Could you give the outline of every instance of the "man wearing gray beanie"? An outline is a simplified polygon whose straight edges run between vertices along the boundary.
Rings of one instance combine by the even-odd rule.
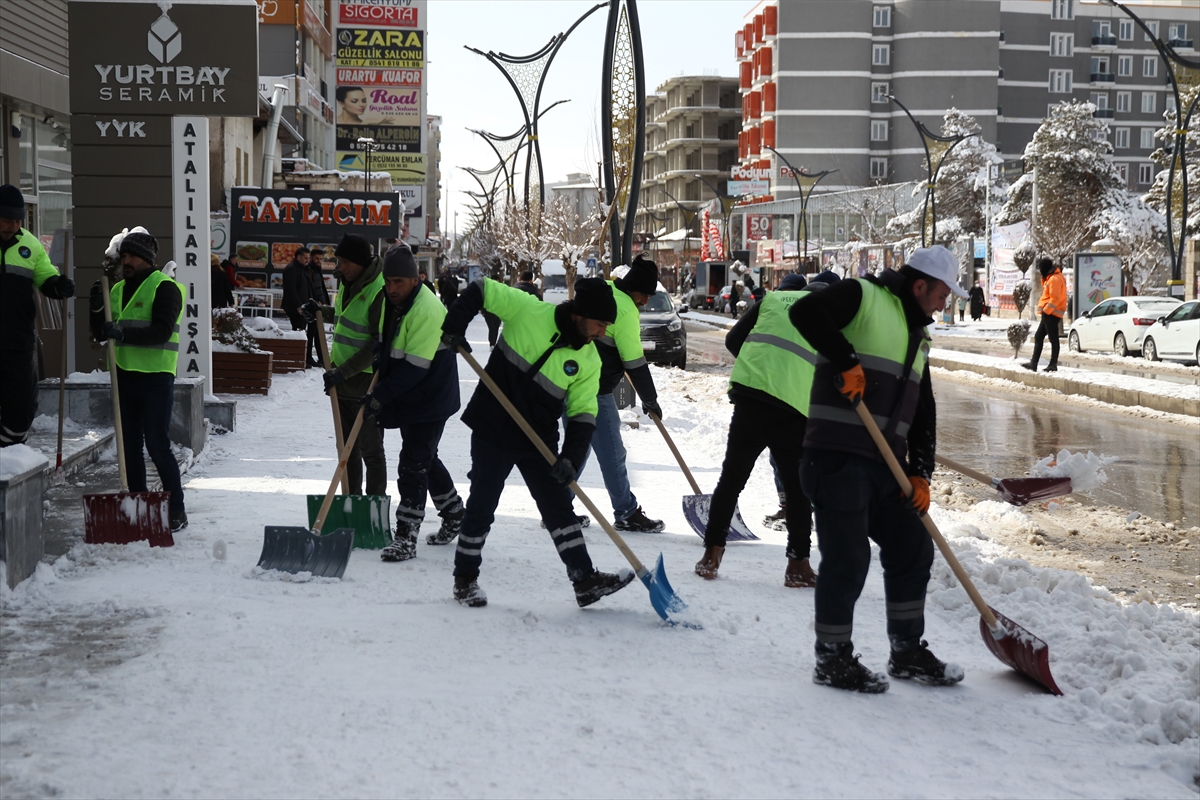
[[[471,350],[464,336],[471,320],[484,309],[503,319],[503,331],[487,362],[486,371],[549,449],[560,454],[552,468],[487,387],[480,383],[461,418],[471,429],[471,488],[455,554],[454,596],[463,606],[486,606],[487,598],[477,582],[482,561],[481,553],[507,478],[514,467],[520,471],[572,581],[578,606],[585,607],[626,586],[634,577],[629,569],[610,574],[597,571],[592,564],[578,519],[574,516],[567,484],[575,479],[595,429],[601,360],[592,342],[603,335],[618,313],[610,286],[600,279],[576,280],[574,299],[554,307],[525,292],[488,278],[473,282],[454,302],[443,325],[443,342],[455,349]],[[562,445],[559,450],[559,419],[565,405],[567,419]]]
[[[417,263],[409,247],[401,242],[384,255],[382,269],[387,306],[382,323],[382,348],[376,360],[380,378],[374,390],[362,400],[366,412],[379,427],[399,429],[402,442],[399,457],[397,486],[400,500],[396,512],[396,527],[393,542],[381,550],[381,560],[391,562],[406,561],[416,556],[417,537],[424,518],[426,495],[430,494],[442,520],[441,530],[427,538],[428,544],[446,544],[458,535],[464,508],[449,472],[438,457],[438,447],[446,421],[460,408],[457,357],[441,340],[446,308],[420,279]]]

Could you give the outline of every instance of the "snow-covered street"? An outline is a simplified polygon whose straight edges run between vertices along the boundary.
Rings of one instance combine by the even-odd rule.
[[[1025,513],[994,500],[933,514],[990,604],[1049,642],[1052,669],[1065,697],[1046,695],[995,660],[980,641],[977,613],[939,556],[929,590],[927,637],[938,654],[965,666],[968,678],[958,688],[932,689],[895,680],[885,696],[857,696],[812,685],[812,593],[782,587],[784,535],[757,524],[776,504],[765,453],[741,501],[742,513],[764,542],[730,547],[718,581],[706,583],[691,573],[702,544],[685,523],[678,500],[688,486],[653,425],[625,430],[634,489],[649,514],[666,519],[668,534],[627,536],[632,549],[647,563],[663,551],[667,573],[703,630],[665,627],[638,583],[586,610],[576,608],[568,580],[518,476],[511,478],[486,549],[480,582],[490,597],[487,609],[463,609],[450,598],[453,547],[420,546],[415,561],[385,565],[374,551],[356,550],[341,582],[256,570],[264,524],[305,524],[305,494],[325,491],[334,462],[328,408],[316,371],[277,376],[270,396],[239,398],[237,431],[213,439],[185,478],[191,524],[170,548],[81,545],[3,597],[3,673],[0,677],[0,788],[4,797],[263,797],[960,796],[1195,797],[1200,769],[1200,617],[1195,610],[1116,597],[1074,572],[1031,567],[993,540],[988,531],[1022,525]],[[730,411],[721,376],[655,369],[667,424],[705,490],[715,485]],[[881,579],[876,561],[858,610],[855,641],[867,664],[880,670],[887,659]],[[442,441],[442,457],[465,495],[469,431],[452,421]],[[598,568],[625,566],[595,523],[586,534]],[[580,482],[603,509],[609,505],[594,465]],[[470,333],[477,355],[487,356],[484,324],[477,320]],[[474,376],[460,364],[464,400],[475,387]],[[386,439],[393,468],[399,440]]]

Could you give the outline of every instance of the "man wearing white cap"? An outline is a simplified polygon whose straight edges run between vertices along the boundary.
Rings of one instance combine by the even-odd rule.
[[[810,347],[815,369],[801,471],[801,485],[814,506],[821,561],[815,596],[816,665],[813,674],[814,683],[869,693],[887,691],[888,677],[865,668],[852,652],[853,611],[869,570],[871,540],[879,546],[887,607],[887,628],[891,646],[888,674],[932,685],[951,685],[963,679],[962,668],[936,659],[922,638],[924,600],[933,558],[933,545],[919,517],[929,509],[929,482],[934,469],[936,414],[928,367],[929,338],[926,329],[952,292],[963,298],[967,294],[957,283],[958,259],[943,246],[917,249],[903,267],[871,277],[843,281],[794,303],[789,318]],[[853,406],[865,401],[899,462],[904,466],[914,489],[911,500],[905,498]]]

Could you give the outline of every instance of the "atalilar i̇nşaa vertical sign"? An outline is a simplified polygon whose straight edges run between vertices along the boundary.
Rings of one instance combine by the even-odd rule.
[[[211,339],[212,320],[209,246],[211,237],[208,211],[209,137],[206,117],[177,117],[172,118],[172,164],[173,232],[176,262],[176,280],[183,284],[187,293],[180,333],[180,354],[177,367],[177,377],[212,376]]]

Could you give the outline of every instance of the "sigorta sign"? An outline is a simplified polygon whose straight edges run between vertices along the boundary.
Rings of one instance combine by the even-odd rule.
[[[232,190],[231,233],[235,239],[291,237],[306,241],[317,239],[337,242],[345,233],[356,233],[373,240],[380,238],[398,238],[403,212],[397,194],[388,193],[296,191],[246,188]]]
[[[71,0],[68,7],[71,109],[74,114],[134,114],[227,116],[253,116],[257,115],[258,55],[256,6],[252,3],[191,3],[181,0],[168,3],[94,2],[90,0]]]

